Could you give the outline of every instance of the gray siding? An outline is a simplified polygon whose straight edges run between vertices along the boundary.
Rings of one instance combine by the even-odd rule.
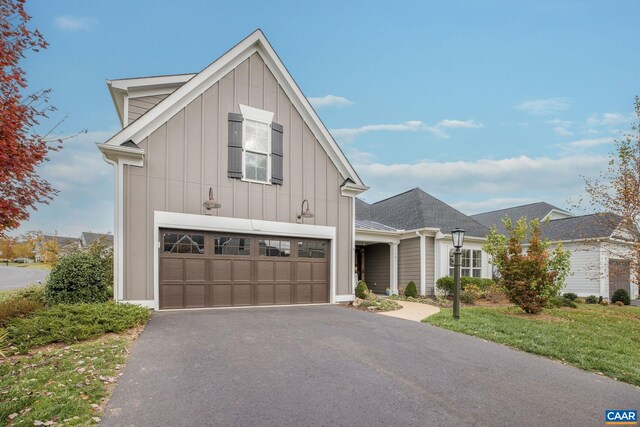
[[[148,96],[133,98],[128,98],[128,110],[127,112],[128,124],[131,124],[141,116],[169,95],[155,95],[153,96]]]
[[[406,239],[401,241],[398,248],[398,288],[405,288],[409,281],[413,281],[416,285],[419,293],[420,289],[420,237],[414,237],[416,238]]]
[[[426,295],[434,295],[435,275],[435,241],[434,237],[425,237],[425,246],[426,268]]]
[[[139,144],[145,151],[145,164],[143,168],[127,166],[125,170],[124,267],[124,282],[125,300],[153,299],[153,214],[154,210],[196,214],[204,214],[202,204],[208,197],[209,186],[213,188],[214,195],[223,205],[213,214],[219,216],[295,223],[303,199],[308,199],[315,216],[305,220],[305,224],[334,226],[337,230],[337,294],[350,294],[353,268],[352,227],[352,199],[339,194],[343,178],[259,55],[255,54],[203,93]],[[283,126],[283,185],[265,185],[227,178],[227,156],[228,112],[239,112],[239,103],[275,112],[274,120]]]
[[[368,287],[376,293],[385,293],[385,289],[390,286],[390,245],[382,243],[365,246],[365,281]]]

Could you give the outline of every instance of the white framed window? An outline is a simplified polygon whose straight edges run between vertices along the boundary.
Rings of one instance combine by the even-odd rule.
[[[482,277],[482,251],[480,250],[462,249],[461,266],[461,276],[466,277],[475,277],[479,278]],[[450,249],[449,256],[449,275],[454,276],[454,260],[453,249]]]
[[[243,180],[265,184],[271,184],[271,124],[273,117],[273,113],[251,107],[240,105],[241,112],[244,118],[242,134],[243,142],[242,168]]]

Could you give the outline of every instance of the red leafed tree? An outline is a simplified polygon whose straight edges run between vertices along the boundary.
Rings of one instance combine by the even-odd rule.
[[[49,89],[28,93],[26,75],[20,64],[28,52],[36,52],[47,47],[47,43],[38,29],[30,30],[27,26],[31,18],[25,11],[25,0],[0,0],[0,237],[8,230],[17,228],[21,222],[29,218],[29,209],[36,209],[38,204],[50,202],[57,192],[47,181],[39,176],[36,169],[38,165],[48,160],[47,153],[61,149],[59,142],[54,145],[46,139],[48,135],[38,135],[35,130],[42,118],[55,109],[48,102]]]

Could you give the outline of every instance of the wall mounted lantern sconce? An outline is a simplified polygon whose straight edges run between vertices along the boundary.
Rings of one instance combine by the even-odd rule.
[[[314,216],[313,212],[309,209],[309,203],[307,199],[306,199],[302,202],[300,214],[297,215],[297,220],[298,224],[303,222],[303,218],[310,218],[314,217]],[[305,202],[306,204],[306,211],[305,208]]]
[[[211,187],[210,186],[209,193],[209,199],[203,203],[203,206],[206,210],[207,215],[211,215],[213,209],[218,209],[222,207],[222,204],[216,200],[213,196],[213,192]]]

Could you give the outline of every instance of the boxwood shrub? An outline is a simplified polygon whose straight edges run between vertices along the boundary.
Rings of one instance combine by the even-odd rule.
[[[64,256],[58,261],[49,274],[45,289],[45,298],[49,304],[61,304],[104,302],[108,299],[107,287],[105,285],[105,270],[103,262],[97,257],[85,252],[75,252]]]
[[[617,289],[613,294],[611,299],[611,303],[615,303],[619,301],[620,301],[625,305],[630,305],[631,299],[630,301],[630,296],[627,290],[625,289]]]
[[[355,294],[356,298],[366,299],[367,295],[368,288],[365,282],[363,281],[359,281],[356,287]]]
[[[414,298],[418,296],[418,293],[417,288],[414,282],[410,281],[407,285],[404,291],[404,296],[407,297],[412,297]]]

